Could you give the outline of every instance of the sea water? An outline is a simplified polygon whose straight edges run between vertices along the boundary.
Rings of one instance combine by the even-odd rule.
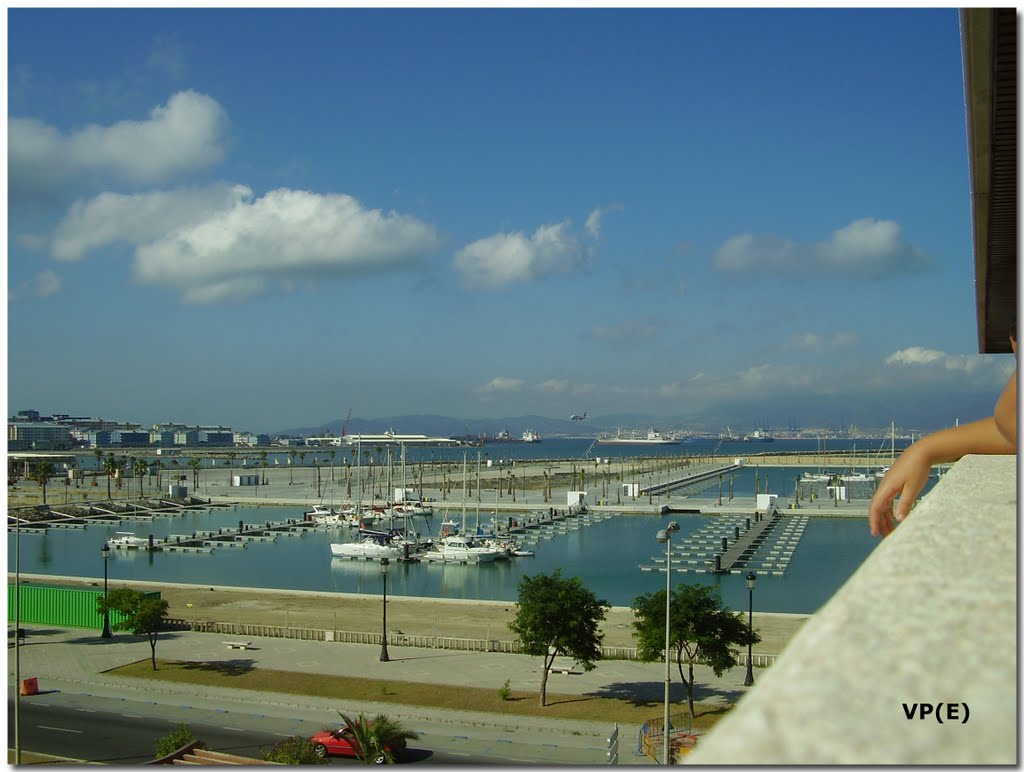
[[[596,596],[615,606],[630,606],[639,595],[664,588],[664,547],[654,536],[672,518],[681,528],[673,537],[674,549],[679,549],[687,537],[717,516],[677,515],[617,515],[556,534],[528,546],[536,555],[479,565],[430,562],[393,564],[388,580],[388,593],[406,596],[514,601],[521,577],[560,570],[564,576],[578,576]],[[279,536],[272,542],[249,541],[244,547],[217,547],[210,553],[111,551],[107,568],[110,581],[145,581],[371,594],[383,591],[379,564],[331,557],[330,542],[352,540],[351,529],[333,528]],[[8,570],[13,572],[17,560],[21,573],[93,578],[103,577],[102,545],[120,530],[161,539],[171,535],[189,535],[200,530],[237,529],[239,522],[252,525],[302,518],[303,507],[238,506],[110,525],[95,523],[84,528],[8,531]],[[813,613],[844,583],[876,545],[863,517],[834,518],[811,516],[782,576],[758,571],[755,604],[762,611]],[[756,490],[778,493],[781,503],[792,497],[797,478],[807,467],[758,467],[752,452],[802,451],[812,454],[818,449],[813,441],[780,441],[764,444],[734,443],[735,449],[712,441],[661,447],[594,446],[620,457],[698,455],[719,446],[719,452],[746,456],[750,465],[736,473],[731,485],[734,496],[752,500]],[[466,450],[474,462],[476,450],[505,454],[491,458],[562,459],[583,456],[594,440],[554,440],[541,443],[487,446]],[[682,564],[674,558],[673,585],[682,582],[717,586],[726,605],[739,611],[747,607],[746,569],[737,574],[676,573]],[[461,460],[463,449],[416,448],[414,454],[428,460],[444,452],[446,460]],[[442,519],[439,515],[414,524],[421,533],[436,534]],[[476,500],[467,502],[467,531],[475,525]],[[488,527],[492,518],[485,501],[481,503],[480,523]],[[688,499],[677,494],[661,501],[685,508]],[[693,498],[718,498],[717,484]],[[829,441],[831,449],[852,448],[852,442]]]

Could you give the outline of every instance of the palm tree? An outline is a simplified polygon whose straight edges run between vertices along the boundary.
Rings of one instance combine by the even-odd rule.
[[[50,477],[55,474],[55,466],[50,462],[42,462],[37,467],[34,473],[31,477],[42,486],[43,502],[44,506],[47,502],[46,495],[46,488]]]
[[[193,470],[193,490],[198,490],[198,481],[200,465],[201,463],[199,459],[193,458],[188,461],[188,466]]]
[[[407,740],[419,738],[419,733],[403,727],[395,720],[384,714],[380,714],[369,720],[361,711],[356,721],[339,712],[339,714],[351,731],[355,742],[352,747],[361,761],[368,764],[396,763],[396,755],[405,749]]]
[[[332,484],[334,481],[334,463],[336,452],[335,448],[329,451],[329,456],[331,460],[331,478]]]
[[[139,497],[143,498],[143,491],[144,477],[149,468],[148,465],[144,459],[140,458],[135,461],[134,468],[135,475],[139,478]]]
[[[114,454],[109,454],[103,462],[102,468],[107,477],[108,499],[112,499],[111,484],[111,478],[120,468],[119,460],[115,459]]]

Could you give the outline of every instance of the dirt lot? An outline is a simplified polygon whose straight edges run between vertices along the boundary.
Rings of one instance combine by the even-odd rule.
[[[131,582],[134,589],[159,591],[169,603],[169,617],[192,621],[209,621],[272,625],[331,630],[378,632],[382,623],[382,598],[338,593],[304,592],[168,584],[152,582]],[[430,635],[479,639],[512,640],[512,635],[506,626],[517,610],[512,602],[415,598],[388,596],[388,630],[409,635]],[[754,624],[763,641],[753,648],[755,653],[777,654],[809,617],[805,615],[755,613]],[[603,628],[605,646],[633,646],[632,629],[633,614],[630,608],[614,607],[608,612]],[[45,584],[96,585],[88,582],[58,582],[42,575],[30,579]]]

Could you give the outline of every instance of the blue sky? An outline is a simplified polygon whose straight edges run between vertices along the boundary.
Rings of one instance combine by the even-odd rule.
[[[365,418],[422,413],[464,417],[648,414],[680,427],[847,425],[934,428],[988,412],[1012,367],[1012,357],[977,354],[968,158],[957,10],[807,9],[337,9],[113,10],[16,9],[8,10],[8,407],[152,422],[224,423],[240,430],[273,431],[352,415]]]

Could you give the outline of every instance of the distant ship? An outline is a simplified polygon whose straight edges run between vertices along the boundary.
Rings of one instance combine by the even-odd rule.
[[[542,441],[540,435],[535,432],[531,430],[526,430],[522,435],[522,442],[527,443],[533,443]]]
[[[775,441],[775,437],[768,433],[757,428],[752,434],[745,435],[742,439],[743,442],[756,442],[767,443]]]
[[[512,436],[507,430],[503,430],[494,436],[482,435],[480,439],[484,443],[511,443],[520,441]]]
[[[679,444],[679,439],[669,434],[663,434],[652,427],[645,435],[635,431],[624,433],[620,430],[613,436],[602,436],[597,439],[598,444],[611,445],[670,445]]]

